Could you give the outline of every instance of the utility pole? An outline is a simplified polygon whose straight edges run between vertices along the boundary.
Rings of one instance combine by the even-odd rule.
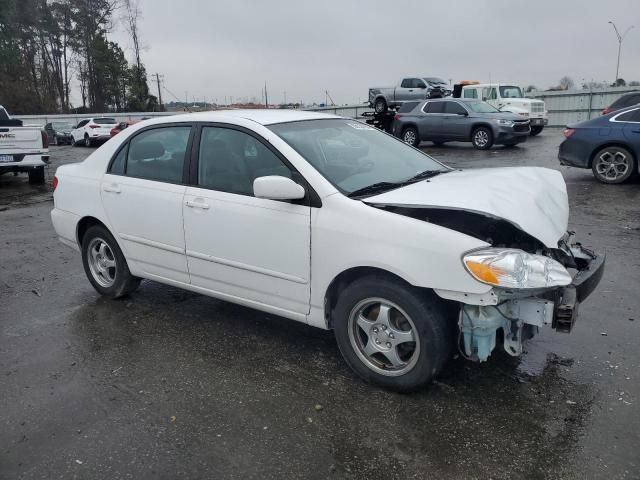
[[[157,73],[156,72],[153,76],[157,77],[156,78],[157,87],[158,91],[158,107],[160,112],[164,111],[163,110],[163,107],[161,90],[161,86],[160,81],[163,76]]]
[[[265,83],[264,90],[265,104],[265,108],[268,108],[269,106],[268,102],[267,85],[266,80]]]
[[[608,23],[612,25],[618,39],[619,46],[618,50],[617,63],[616,72],[616,76],[614,80],[614,86],[616,86],[619,78],[619,70],[620,62],[621,48],[622,42],[627,33],[634,27],[633,25],[627,28],[623,34],[621,35],[618,30],[614,22],[610,21]]]

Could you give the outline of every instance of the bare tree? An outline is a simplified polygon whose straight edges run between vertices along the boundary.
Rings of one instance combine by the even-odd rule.
[[[575,84],[574,80],[570,77],[569,76],[565,76],[560,79],[559,83],[559,87],[564,90],[567,90],[572,88],[576,85]]]

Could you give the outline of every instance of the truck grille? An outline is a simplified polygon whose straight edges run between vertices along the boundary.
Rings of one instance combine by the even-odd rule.
[[[543,113],[545,107],[544,102],[532,102],[531,106],[532,110],[532,113]]]
[[[513,128],[514,132],[525,132],[529,130],[529,121],[516,121],[514,124]]]

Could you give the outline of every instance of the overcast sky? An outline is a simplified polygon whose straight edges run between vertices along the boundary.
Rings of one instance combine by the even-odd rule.
[[[609,20],[613,20],[621,31],[635,23],[623,42],[620,76],[626,80],[640,80],[640,0],[446,0],[441,2],[421,0],[232,0],[140,0],[142,15],[140,26],[144,47],[143,60],[149,73],[163,73],[166,87],[182,100],[187,90],[190,98],[224,101],[224,97],[260,97],[262,86],[267,82],[270,102],[282,102],[285,90],[288,101],[322,102],[327,89],[338,104],[365,101],[369,87],[392,85],[405,75],[437,76],[445,79],[511,82],[524,86],[531,84],[543,89],[556,84],[563,75],[570,75],[578,84],[583,80],[614,81],[618,42]],[[121,23],[110,36],[126,47],[130,45]],[[163,101],[176,100],[164,90]]]

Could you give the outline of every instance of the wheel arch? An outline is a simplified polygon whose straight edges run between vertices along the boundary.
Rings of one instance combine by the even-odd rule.
[[[638,161],[638,157],[632,148],[627,143],[623,141],[616,140],[606,142],[594,148],[589,158],[588,168],[592,168],[595,157],[597,153],[606,148],[611,147],[617,147],[626,149],[631,155],[635,162],[635,167],[636,173],[640,171],[640,165]]]
[[[91,216],[85,216],[79,220],[76,227],[76,240],[79,246],[82,247],[82,241],[88,229],[93,226],[102,226],[110,232],[114,237],[118,243],[119,243],[116,237],[108,226],[102,221],[95,217]]]
[[[369,266],[358,266],[349,268],[336,275],[330,283],[325,292],[324,301],[324,315],[327,328],[333,329],[331,314],[336,305],[337,300],[339,296],[339,292],[348,285],[361,278],[374,275],[383,276],[405,284],[409,287],[414,288],[411,283],[401,276],[388,270],[382,268]]]

